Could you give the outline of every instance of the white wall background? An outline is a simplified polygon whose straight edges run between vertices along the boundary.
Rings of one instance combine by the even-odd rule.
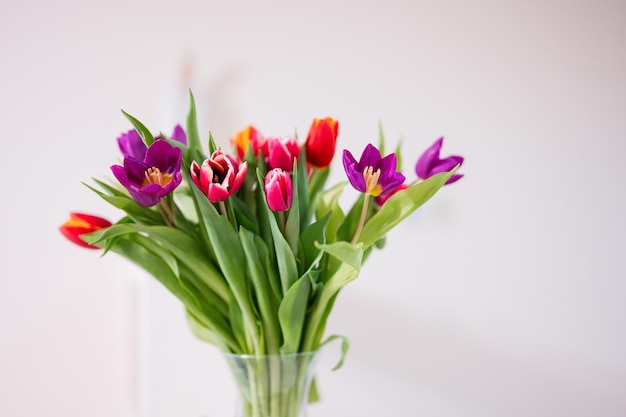
[[[176,300],[122,258],[83,251],[64,241],[56,229],[73,209],[117,218],[118,214],[79,183],[107,175],[118,156],[115,137],[130,127],[119,111],[123,107],[155,131],[167,131],[187,113],[186,88],[195,90],[204,135],[210,130],[221,144],[248,122],[269,134],[305,133],[312,117],[330,115],[340,120],[340,146],[358,150],[376,138],[377,120],[382,119],[388,139],[404,138],[405,173],[409,174],[420,151],[441,135],[445,135],[444,155],[455,152],[466,156],[465,179],[445,189],[390,236],[385,250],[374,255],[357,282],[344,289],[328,330],[348,336],[353,344],[344,369],[333,373],[327,371],[338,353],[330,348],[320,374],[323,402],[310,408],[310,416],[573,417],[626,415],[626,291],[623,236],[626,231],[623,161],[626,150],[626,5],[619,1],[355,1],[281,2],[153,1],[3,0],[0,4],[0,117],[2,182],[0,228],[0,416],[131,417],[215,417],[232,415],[233,393],[229,376],[216,349],[192,338]],[[133,308],[137,300],[145,304],[143,320]],[[333,179],[342,179],[338,163]]]

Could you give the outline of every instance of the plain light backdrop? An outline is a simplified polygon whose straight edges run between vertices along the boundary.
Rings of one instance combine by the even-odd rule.
[[[625,195],[623,159],[626,154],[626,3],[619,1],[317,1],[80,1],[2,0],[0,7],[0,117],[2,182],[0,228],[0,417],[216,417],[233,415],[234,393],[231,380],[217,349],[192,338],[177,300],[142,272],[114,254],[104,256],[72,246],[56,230],[72,210],[94,213],[116,220],[121,215],[80,183],[109,176],[109,167],[119,159],[115,138],[131,127],[119,110],[128,111],[154,131],[168,131],[187,114],[187,89],[194,90],[204,139],[210,131],[224,148],[233,134],[251,122],[267,135],[305,134],[313,117],[335,116],[340,122],[339,148],[359,153],[368,141],[376,141],[379,119],[390,145],[402,140],[403,170],[410,178],[419,153],[440,136],[445,136],[443,155],[464,154],[463,179],[442,191],[389,235],[387,247],[371,256],[360,277],[340,294],[328,331],[350,337],[351,349],[343,369],[329,372],[340,351],[331,344],[318,371],[323,402],[310,407],[310,416],[548,417],[626,416]],[[330,181],[344,180],[338,157]]]

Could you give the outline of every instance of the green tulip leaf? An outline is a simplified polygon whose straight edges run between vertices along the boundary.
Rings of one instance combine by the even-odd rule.
[[[282,295],[286,294],[291,285],[298,279],[298,271],[294,254],[289,244],[283,235],[279,227],[274,214],[269,207],[266,202],[263,203],[269,222],[272,238],[274,245],[276,260],[281,283]],[[263,184],[263,178],[258,170],[257,172],[259,184]]]
[[[358,241],[363,243],[364,248],[368,248],[384,236],[397,225],[432,197],[446,182],[456,170],[455,169],[449,172],[437,174],[420,183],[411,186],[406,189],[397,192],[389,198],[376,214],[370,218],[364,227]]]
[[[154,138],[152,134],[140,121],[129,114],[123,110],[121,111],[124,115],[131,123],[134,127],[144,143],[149,146],[154,142]]]
[[[305,316],[308,304],[308,300],[311,289],[311,281],[308,274],[301,277],[290,287],[280,305],[278,311],[278,316],[284,339],[284,343],[281,349],[281,353],[295,353],[299,351],[305,320]]]

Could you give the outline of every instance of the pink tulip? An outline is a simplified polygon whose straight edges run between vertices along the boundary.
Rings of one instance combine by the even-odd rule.
[[[267,139],[269,156],[269,169],[280,168],[284,171],[289,172],[293,171],[293,161],[298,159],[299,157],[301,146],[294,137],[280,138],[272,138]]]
[[[287,210],[292,206],[293,189],[291,179],[288,172],[276,167],[268,172],[265,178],[265,192],[268,205],[271,210],[275,212],[282,212]]]
[[[198,188],[208,197],[209,201],[215,203],[223,201],[236,192],[241,186],[245,178],[247,171],[247,162],[243,162],[239,164],[229,155],[218,149],[200,166],[193,160],[190,170],[192,179]]]

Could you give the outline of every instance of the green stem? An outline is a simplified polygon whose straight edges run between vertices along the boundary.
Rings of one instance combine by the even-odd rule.
[[[371,197],[370,194],[366,194],[364,198],[363,206],[361,214],[357,228],[355,232],[355,234],[351,242],[351,244],[355,244],[357,242],[365,223],[365,219],[367,214],[368,206],[369,201]]]
[[[161,199],[158,206],[162,217],[167,225],[170,227],[175,227],[174,215],[170,206],[167,200],[165,199]]]
[[[224,215],[227,219],[229,218],[228,213],[225,206],[224,201],[220,201],[219,204],[220,210],[223,216]]]
[[[284,237],[285,233],[286,225],[285,212],[281,212],[283,211],[279,212],[278,213],[280,223],[281,231]]]

